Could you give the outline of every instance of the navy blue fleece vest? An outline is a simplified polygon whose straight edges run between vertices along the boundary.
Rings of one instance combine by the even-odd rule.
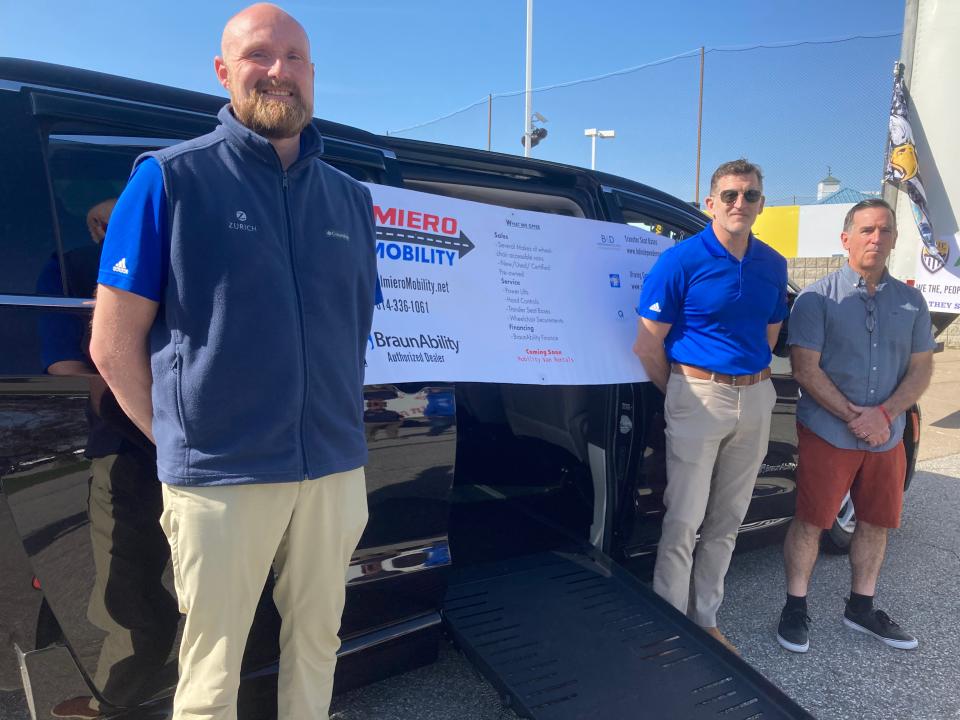
[[[365,349],[372,318],[376,278],[375,240],[370,193],[364,186],[319,160],[323,140],[311,124],[301,135],[301,156],[285,173],[271,144],[236,121],[227,105],[219,114],[221,125],[208,135],[151,154],[162,168],[171,240],[168,285],[151,337],[154,421],[160,480],[176,485],[209,485],[295,481],[356,468],[366,463],[367,453],[362,421],[362,388]]]

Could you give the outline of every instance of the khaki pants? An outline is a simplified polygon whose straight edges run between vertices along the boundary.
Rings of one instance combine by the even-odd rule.
[[[174,720],[235,720],[241,662],[250,626],[272,562],[277,575],[274,598],[281,617],[278,717],[284,720],[323,720],[327,719],[339,640],[338,633],[345,597],[345,573],[367,520],[366,492],[363,468],[302,482],[206,487],[163,486],[164,511],[160,521],[170,544],[175,583],[181,612],[187,615],[179,654],[180,678],[174,701]]]
[[[738,531],[749,505],[760,465],[767,452],[771,414],[776,401],[776,392],[769,379],[751,386],[733,387],[671,373],[668,383],[665,403],[667,467],[668,484],[663,500],[667,508],[658,549],[654,578],[654,591],[703,627],[715,627],[717,613],[723,598],[723,585]],[[694,554],[698,528],[702,536]]]

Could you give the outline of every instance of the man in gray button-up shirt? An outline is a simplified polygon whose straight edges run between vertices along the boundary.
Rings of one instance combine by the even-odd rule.
[[[805,653],[809,646],[806,607],[807,585],[818,554],[821,530],[831,527],[844,496],[850,492],[858,519],[851,546],[852,591],[844,613],[844,624],[900,649],[914,649],[918,642],[881,611],[873,609],[873,598],[884,555],[888,529],[898,527],[906,467],[903,441],[905,414],[928,386],[932,371],[933,339],[929,311],[920,292],[891,277],[884,266],[897,238],[895,212],[883,200],[873,199],[856,204],[846,216],[841,240],[848,253],[847,265],[808,287],[796,300],[788,325],[794,375],[802,389],[797,411],[798,427],[797,511],[784,545],[788,599],[781,616],[777,639],[785,649]]]

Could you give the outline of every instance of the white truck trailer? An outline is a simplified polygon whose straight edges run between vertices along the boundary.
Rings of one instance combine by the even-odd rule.
[[[928,251],[921,237],[910,198],[904,190],[885,183],[884,196],[897,210],[899,235],[897,245],[890,258],[889,269],[894,276],[912,283],[923,292],[939,329],[945,328],[960,312],[960,163],[960,94],[957,89],[960,75],[960,54],[957,49],[957,39],[960,35],[960,2],[937,0],[907,0],[900,63],[915,154],[912,159],[908,149],[900,152],[906,155],[898,172],[906,179],[915,171],[922,180],[930,228],[928,243],[935,246],[936,252]],[[892,127],[893,135],[888,154],[903,141],[901,128]]]

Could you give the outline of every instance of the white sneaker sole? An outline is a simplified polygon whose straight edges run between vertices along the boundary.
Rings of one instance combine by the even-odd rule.
[[[848,627],[859,632],[869,635],[889,646],[897,649],[908,650],[912,650],[918,648],[918,640],[914,639],[906,641],[892,639],[884,637],[873,632],[867,628],[860,625],[843,616],[843,623]]]
[[[806,653],[809,649],[809,641],[801,645],[789,642],[777,633],[777,642],[785,649],[795,653]]]

